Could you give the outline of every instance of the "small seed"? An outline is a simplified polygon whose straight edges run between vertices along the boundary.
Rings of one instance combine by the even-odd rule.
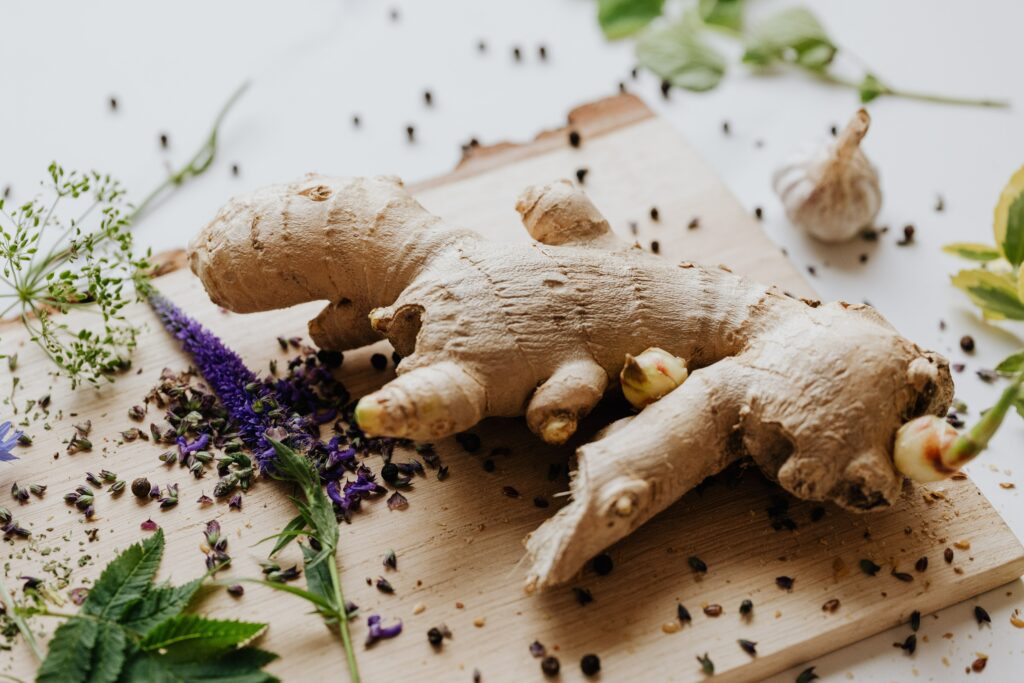
[[[911,613],[909,624],[914,632],[918,631],[920,626],[921,616],[920,611],[916,610]]]
[[[756,648],[757,643],[749,640],[743,639],[739,639],[737,642],[741,648],[749,655],[753,657],[757,655]]]
[[[991,618],[987,611],[979,605],[974,606],[974,615],[979,625],[986,623],[991,623]]]
[[[832,613],[836,612],[840,606],[840,601],[834,598],[825,602],[822,607],[822,610],[827,612]]]
[[[968,335],[964,335],[960,340],[960,346],[963,351],[969,353],[973,352],[975,349],[975,342],[972,336]]]
[[[557,676],[560,671],[560,662],[555,656],[548,656],[541,660],[541,668],[542,672],[545,676],[552,677]]]
[[[881,567],[869,559],[863,559],[859,561],[859,566],[862,572],[870,576],[876,576]]]
[[[721,605],[715,604],[711,604],[704,607],[703,610],[706,616],[713,617],[718,617],[723,613],[723,609]]]
[[[791,590],[794,584],[795,579],[787,576],[781,576],[776,578],[776,582],[777,586],[785,590]]]
[[[585,676],[593,676],[600,672],[601,668],[600,658],[595,654],[586,654],[581,659],[581,670]]]
[[[923,556],[916,561],[915,566],[916,571],[923,572],[927,570],[928,566],[928,556]]]
[[[954,552],[951,548],[947,547],[944,551],[944,559],[946,563],[952,563],[954,556]]]

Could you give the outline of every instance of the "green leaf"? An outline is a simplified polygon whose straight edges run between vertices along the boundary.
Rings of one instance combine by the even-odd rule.
[[[943,252],[966,259],[983,262],[991,261],[999,258],[1001,254],[997,248],[981,243],[974,243],[961,242],[948,244],[942,247]]]
[[[245,644],[258,636],[266,630],[267,624],[229,620],[215,620],[196,615],[182,615],[166,620],[146,634],[139,644],[141,650],[145,652],[158,652],[179,661],[190,661],[218,656]]]
[[[118,620],[133,603],[144,596],[151,584],[159,565],[164,545],[163,530],[159,530],[140,544],[134,544],[109,563],[91,590],[82,608],[82,613],[111,620]]]
[[[752,28],[745,43],[744,63],[766,66],[777,60],[788,61],[810,69],[820,70],[827,66],[834,58],[837,48],[828,37],[819,21],[809,10],[801,7],[792,7],[773,14]]]
[[[331,608],[316,607],[327,623],[332,623],[340,610],[335,598],[329,564],[325,562],[316,562],[317,552],[308,546],[300,543],[300,547],[304,558],[306,583],[309,592],[320,597],[329,604]]]
[[[699,5],[700,14],[705,23],[723,26],[735,30],[741,29],[743,21],[743,10],[744,0],[700,0]]]
[[[725,73],[726,61],[717,51],[699,39],[696,29],[684,20],[674,23],[652,28],[641,35],[636,44],[636,56],[640,64],[674,86],[694,91],[705,91],[715,87]]]
[[[98,624],[98,631],[92,654],[90,674],[86,680],[90,683],[116,683],[125,662],[127,641],[124,631],[116,624],[105,622]]]
[[[961,271],[952,278],[952,283],[967,294],[975,304],[981,308],[986,318],[993,319],[1003,319],[1024,320],[1024,303],[1019,299],[1015,280],[1012,275],[979,269]]]
[[[859,96],[862,103],[868,103],[880,96],[887,93],[889,90],[877,77],[870,73],[867,73],[864,78],[858,86]]]
[[[1011,203],[1008,210],[1005,235],[1001,247],[1008,261],[1015,266],[1019,266],[1024,260],[1024,192],[1021,192]]]
[[[608,39],[614,40],[629,36],[643,28],[662,13],[664,0],[598,0],[598,20],[603,32]]]
[[[995,369],[996,372],[1007,374],[1014,374],[1024,369],[1024,350],[1011,355],[998,364]]]
[[[120,621],[121,625],[125,628],[140,635],[145,635],[148,631],[162,622],[178,615],[186,608],[202,584],[202,579],[196,579],[181,586],[160,586],[152,589],[140,600],[132,604]]]
[[[287,584],[257,579],[232,579],[230,583],[240,582],[247,583],[255,583],[281,592],[285,592],[305,600],[309,602],[319,609],[328,610],[334,610],[333,601],[328,601],[319,595],[309,591]]]
[[[288,523],[279,534],[269,537],[272,538],[277,537],[278,539],[268,556],[272,557],[286,547],[296,536],[300,535],[306,526],[304,516],[300,514],[288,522]]]
[[[211,660],[181,661],[154,653],[139,653],[128,662],[119,683],[277,683],[278,679],[260,669],[278,657],[274,654],[254,648],[244,648],[224,655]]]
[[[306,504],[296,503],[301,515],[305,517],[305,521],[312,530],[311,534],[320,542],[324,549],[324,553],[332,555],[337,546],[339,535],[337,521],[332,503],[324,491],[319,475],[307,459],[295,453],[291,448],[271,439],[270,441],[276,452],[275,477],[292,482],[300,486],[306,499]]]
[[[88,680],[92,659],[92,654],[100,630],[98,622],[81,618],[71,618],[57,629],[49,645],[49,651],[37,674],[36,683],[83,683]]]

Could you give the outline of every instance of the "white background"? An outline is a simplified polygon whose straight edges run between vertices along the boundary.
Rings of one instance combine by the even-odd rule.
[[[652,76],[628,79],[634,61],[631,43],[607,44],[599,32],[592,0],[257,2],[123,2],[4,2],[0,10],[4,95],[0,102],[0,185],[10,185],[14,201],[33,195],[48,163],[55,158],[69,168],[96,168],[121,178],[137,200],[193,153],[225,97],[245,78],[253,84],[222,129],[220,157],[208,174],[179,191],[136,227],[138,241],[157,250],[182,246],[231,194],[313,170],[334,174],[396,173],[413,182],[451,169],[470,136],[487,143],[528,140],[541,129],[560,126],[569,107],[615,92],[622,79],[698,147],[746,207],[764,206],[766,229],[801,268],[813,263],[819,275],[811,281],[825,299],[869,300],[909,337],[969,366],[958,379],[958,394],[976,412],[992,402],[998,390],[979,381],[973,373],[1021,347],[1021,327],[988,328],[947,280],[958,263],[938,251],[948,241],[991,241],[992,208],[1007,177],[1024,163],[1024,88],[1020,52],[1024,4],[1010,0],[850,0],[808,1],[839,45],[855,53],[891,84],[958,94],[1009,98],[1016,105],[1007,111],[949,107],[889,99],[870,104],[873,125],[864,148],[882,172],[885,200],[879,223],[894,228],[879,244],[826,249],[804,240],[787,224],[770,187],[770,173],[793,148],[844,122],[858,106],[855,94],[790,73],[754,76],[736,62],[719,89],[702,95],[676,91],[664,102]],[[1024,633],[1008,624],[1013,607],[1021,606],[1020,581],[925,619],[914,659],[890,647],[907,629],[894,630],[812,662],[825,681],[958,680],[979,651],[990,655],[987,680],[1017,680],[1024,661]],[[998,482],[1013,482],[1024,450],[1024,424],[1015,416],[971,474],[1019,536],[1024,535],[1024,514],[1018,491],[1001,489]],[[993,615],[992,629],[979,630],[970,611],[977,601]],[[917,227],[916,244],[900,249],[894,242],[907,222]],[[977,340],[977,354],[965,357],[956,341],[968,332]],[[751,0],[751,19],[787,3]],[[405,125],[416,125],[417,143],[406,143]],[[424,107],[423,90],[433,91],[435,107]],[[160,150],[159,133],[169,134],[170,149]],[[933,211],[938,194],[945,199],[945,212]],[[512,46],[521,46],[525,59],[513,61]],[[536,52],[543,43],[550,57],[541,63]],[[772,680],[792,682],[797,669]],[[111,95],[120,102],[116,114],[108,108]],[[391,7],[400,8],[400,21],[390,20]],[[866,266],[856,260],[865,251],[872,253]],[[354,113],[363,119],[359,130],[350,123]],[[727,118],[733,135],[720,133]]]

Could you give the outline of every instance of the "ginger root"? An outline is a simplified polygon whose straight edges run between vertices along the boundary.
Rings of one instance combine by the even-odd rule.
[[[893,467],[894,435],[904,422],[924,414],[944,415],[953,393],[947,361],[901,337],[876,311],[862,304],[803,302],[720,269],[671,262],[620,241],[585,194],[566,180],[527,188],[516,206],[534,243],[495,243],[467,230],[452,229],[420,206],[393,177],[339,179],[310,175],[295,183],[270,187],[231,200],[191,245],[190,262],[215,303],[238,312],[274,309],[313,300],[329,302],[310,324],[310,334],[319,346],[337,351],[358,347],[385,336],[403,357],[396,379],[359,401],[356,420],[367,433],[431,440],[465,430],[487,416],[525,416],[528,427],[549,443],[565,442],[618,376],[626,356],[654,346],[686,361],[691,372],[685,382],[634,417],[619,421],[578,451],[570,502],[527,539],[532,562],[526,586],[533,589],[568,581],[591,558],[738,458],[748,457],[786,490],[804,499],[829,500],[856,512],[885,507],[899,496],[902,478]]]

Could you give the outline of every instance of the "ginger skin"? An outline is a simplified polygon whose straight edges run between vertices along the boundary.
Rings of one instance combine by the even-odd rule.
[[[892,465],[894,434],[904,422],[924,414],[944,415],[953,394],[947,360],[905,340],[872,308],[858,304],[803,302],[720,269],[673,263],[620,241],[585,194],[566,180],[526,189],[516,206],[534,243],[495,243],[466,230],[453,230],[420,206],[394,177],[339,179],[311,175],[295,183],[269,187],[232,200],[200,234],[189,250],[191,265],[215,303],[238,312],[266,310],[318,299],[330,302],[310,324],[310,334],[320,347],[346,351],[385,336],[403,357],[396,379],[359,401],[356,419],[367,433],[432,440],[470,428],[485,417],[525,415],[529,428],[550,443],[563,443],[619,376],[626,356],[654,346],[686,360],[691,373],[684,383],[634,417],[619,421],[578,451],[570,503],[528,537],[529,590],[569,581],[592,556],[626,535],[698,484],[739,458],[748,457],[786,490],[806,500],[829,500],[857,512],[885,507],[899,496],[902,479]]]

